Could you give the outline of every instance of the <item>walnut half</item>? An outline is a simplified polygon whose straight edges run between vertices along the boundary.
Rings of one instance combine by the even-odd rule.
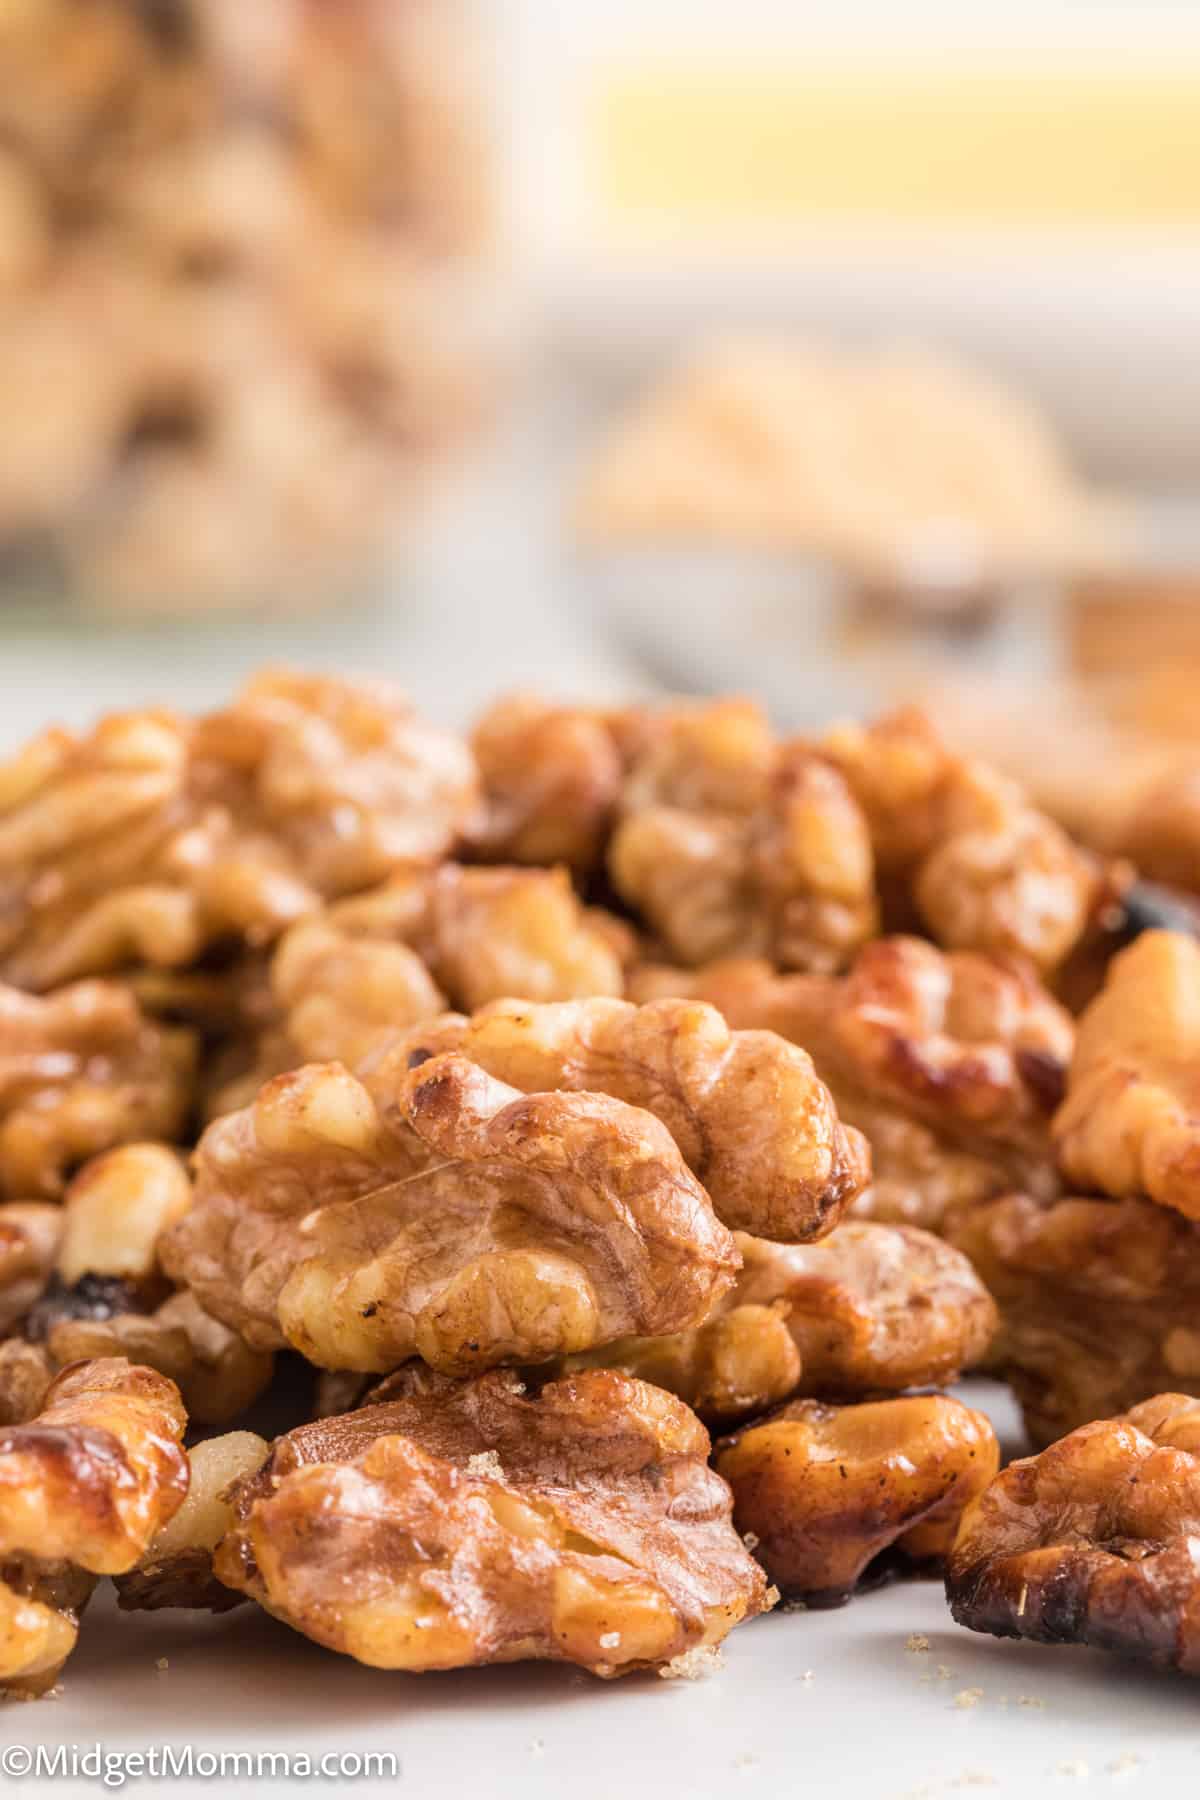
[[[683,1404],[657,1390],[607,1370],[552,1383],[532,1398],[512,1373],[496,1371],[465,1383],[421,1375],[396,1380],[401,1395],[342,1417],[304,1426],[277,1441],[264,1468],[233,1494],[238,1523],[216,1550],[215,1573],[315,1640],[376,1667],[425,1671],[533,1658],[566,1661],[605,1677],[668,1666],[686,1653],[718,1644],[733,1626],[769,1605],[765,1581],[731,1525],[729,1490],[707,1465],[708,1434]]]

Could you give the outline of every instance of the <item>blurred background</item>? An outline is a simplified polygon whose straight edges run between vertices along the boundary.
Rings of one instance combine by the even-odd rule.
[[[1191,698],[1200,642],[1200,10],[1176,0],[843,0],[836,10],[795,0],[493,0],[0,0],[0,644],[6,737],[143,698],[205,705],[263,659],[393,673],[429,711],[462,720],[496,689],[522,685],[602,698],[644,688],[757,690],[790,727],[919,696],[965,739],[1047,786],[1046,724],[1070,722],[1070,781],[1092,784],[1173,751],[1200,732]]]

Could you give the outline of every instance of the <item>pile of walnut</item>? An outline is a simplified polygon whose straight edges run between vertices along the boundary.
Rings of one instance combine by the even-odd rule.
[[[107,718],[84,737],[50,729],[0,768],[0,1683],[24,1695],[53,1686],[98,1578],[114,1576],[124,1608],[261,1606],[315,1640],[379,1667],[425,1670],[528,1658],[567,1660],[599,1675],[697,1672],[732,1628],[785,1596],[813,1607],[843,1602],[866,1577],[946,1565],[956,1616],[990,1631],[1085,1639],[1192,1668],[1200,1564],[1200,1405],[1158,1391],[1200,1386],[1200,1146],[1192,1097],[1200,1080],[1200,948],[1155,932],[1118,951],[1126,869],[1101,865],[989,770],[951,755],[917,715],[785,742],[743,701],[600,712],[508,699],[464,741],[425,722],[387,685],[269,671],[209,717],[150,711]],[[1037,1442],[1073,1437],[1003,1473],[988,1420],[938,1389],[980,1366],[1013,1382]],[[251,1428],[267,1406],[290,1426],[270,1445]]]

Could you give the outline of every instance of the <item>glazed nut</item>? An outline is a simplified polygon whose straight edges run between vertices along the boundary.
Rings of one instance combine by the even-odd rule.
[[[556,1089],[602,1092],[655,1114],[673,1135],[688,1165],[710,1194],[719,1217],[732,1227],[782,1241],[803,1241],[829,1229],[869,1176],[869,1152],[858,1132],[842,1127],[828,1091],[818,1078],[806,1053],[769,1032],[731,1032],[714,1007],[667,999],[642,1006],[599,998],[548,1006],[501,1000],[466,1019],[448,1018],[405,1034],[391,1053],[398,1060],[453,1048],[486,1072],[525,1091]]]
[[[799,1399],[718,1444],[714,1466],[733,1489],[735,1525],[756,1540],[755,1552],[772,1582],[787,1596],[801,1598],[812,1607],[844,1603],[881,1553],[894,1547],[905,1558],[919,1563],[947,1553],[964,1506],[984,1489],[999,1465],[999,1448],[988,1419],[944,1395],[926,1395],[835,1407],[810,1399]]]
[[[261,1350],[291,1344],[320,1367],[385,1372],[417,1353],[442,1370],[464,1372],[507,1360],[536,1362],[638,1331],[681,1328],[700,1318],[733,1279],[738,1253],[665,1128],[649,1115],[603,1094],[518,1093],[458,1054],[424,1057],[392,1052],[355,1078],[339,1065],[313,1065],[268,1084],[253,1107],[215,1122],[200,1143],[195,1204],[161,1242],[164,1266],[207,1310]]]
[[[1008,1465],[964,1513],[948,1564],[946,1587],[952,1613],[959,1623],[997,1636],[1089,1645],[1192,1675],[1200,1673],[1200,1580],[1194,1552],[1200,1521],[1200,1415],[1195,1398],[1166,1392],[1144,1402],[1123,1416],[1087,1423],[1034,1457]]]
[[[731,1525],[728,1488],[707,1468],[707,1436],[682,1403],[608,1370],[553,1383],[532,1399],[513,1375],[497,1371],[466,1383],[426,1377],[346,1417],[305,1426],[278,1440],[265,1467],[234,1491],[238,1523],[216,1550],[216,1573],[315,1640],[380,1668],[446,1668],[530,1658],[568,1661],[605,1678],[664,1665],[688,1651],[717,1643],[734,1625],[768,1606],[765,1582]]]
[[[63,1208],[47,1203],[11,1202],[0,1206],[0,1336],[5,1335],[17,1325],[40,1297],[53,1271],[63,1223]]]
[[[478,848],[489,860],[547,866],[561,864],[586,875],[600,863],[625,772],[617,735],[605,716],[585,709],[556,706],[529,696],[512,696],[495,703],[477,723],[470,738],[482,779],[484,804],[475,834]]]
[[[147,1283],[157,1271],[157,1244],[160,1233],[184,1214],[191,1200],[191,1185],[178,1155],[162,1144],[146,1143],[123,1146],[89,1162],[72,1181],[64,1201],[62,1234],[55,1266],[61,1281],[72,1287],[88,1274],[114,1277],[135,1285]]]
[[[238,1430],[200,1442],[189,1453],[189,1486],[182,1507],[157,1535],[135,1569],[116,1579],[120,1609],[142,1611],[173,1607],[222,1611],[240,1603],[245,1597],[218,1583],[212,1568],[212,1553],[236,1521],[230,1494],[237,1484],[252,1477],[268,1458],[270,1446],[253,1432]]]

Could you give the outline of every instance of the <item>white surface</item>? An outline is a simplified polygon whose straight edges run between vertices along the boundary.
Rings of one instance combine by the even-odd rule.
[[[62,1699],[0,1707],[2,1743],[133,1750],[164,1743],[201,1751],[396,1752],[399,1782],[359,1781],[339,1791],[532,1800],[693,1800],[782,1800],[783,1796],[839,1794],[845,1800],[944,1800],[975,1788],[1024,1797],[1078,1793],[1193,1797],[1200,1783],[1196,1684],[1149,1673],[1094,1652],[998,1642],[954,1626],[937,1582],[911,1582],[864,1594],[837,1612],[775,1614],[732,1633],[721,1671],[697,1683],[634,1678],[608,1684],[564,1668],[530,1665],[418,1677],[368,1670],[314,1646],[248,1606],[216,1619],[179,1614],[121,1615],[105,1596],[85,1618],[80,1649],[66,1669]],[[1011,1402],[993,1383],[973,1383],[965,1395],[989,1406],[1005,1438],[1014,1426]],[[83,1795],[97,1786],[86,1782],[0,1783],[2,1792]],[[254,1793],[297,1792],[300,1785],[264,1779]],[[169,1784],[143,1779],[129,1792],[166,1793]],[[910,1633],[928,1637],[928,1652],[907,1650]]]

